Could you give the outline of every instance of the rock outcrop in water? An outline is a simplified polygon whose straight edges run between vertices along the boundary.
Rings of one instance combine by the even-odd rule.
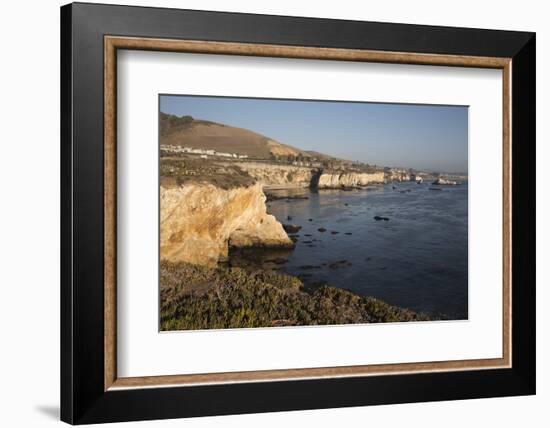
[[[208,266],[213,266],[227,258],[230,246],[239,248],[254,247],[276,247],[291,248],[293,243],[275,217],[266,213],[265,197],[260,182],[251,186],[222,189],[211,184],[201,183],[190,183],[177,187],[160,187],[160,245],[161,259],[175,262],[179,261]]]
[[[436,185],[456,185],[459,184],[455,181],[442,178],[438,178],[431,184]]]
[[[312,183],[313,186],[321,189],[326,188],[349,188],[367,186],[365,185],[384,183],[385,179],[384,172],[363,173],[359,172],[341,172],[337,171],[335,172],[321,172],[316,181],[316,183]]]

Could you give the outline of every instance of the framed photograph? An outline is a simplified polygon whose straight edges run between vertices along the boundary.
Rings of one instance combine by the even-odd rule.
[[[62,194],[61,369],[61,420],[75,424],[535,394],[535,39],[533,33],[75,3],[61,8],[61,190]]]

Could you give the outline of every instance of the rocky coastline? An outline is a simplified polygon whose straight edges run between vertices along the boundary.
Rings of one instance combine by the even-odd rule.
[[[325,171],[321,169],[261,163],[242,163],[237,166],[231,164],[193,161],[177,159],[162,159],[161,166],[160,206],[160,247],[161,259],[176,262],[186,262],[213,267],[227,259],[229,248],[263,247],[268,248],[291,248],[294,244],[280,222],[267,212],[265,189],[279,186],[326,189],[360,188],[384,182],[384,172]]]
[[[292,224],[283,224],[267,212],[265,188],[272,186],[315,187],[322,189],[364,188],[369,185],[384,183],[384,172],[325,171],[298,167],[260,164],[229,168],[225,165],[168,160],[161,161],[160,213],[160,240],[162,312],[161,321],[163,329],[225,328],[379,322],[425,320],[428,316],[392,306],[374,298],[360,296],[345,290],[325,285],[314,290],[306,289],[299,278],[270,271],[235,268],[226,265],[230,249],[251,250],[262,248],[290,250],[295,246],[293,233],[300,227]]]
[[[361,188],[373,184],[380,184],[384,182],[384,174],[334,171],[327,172],[305,168],[273,165],[253,165],[245,169],[233,170],[226,168],[221,172],[209,166],[208,175],[202,171],[184,170],[177,164],[171,163],[169,171],[176,171],[175,178],[168,174],[161,179],[160,196],[160,245],[161,259],[176,262],[180,261],[208,266],[212,267],[226,260],[230,247],[239,248],[257,247],[270,248],[291,248],[294,244],[281,223],[267,212],[265,189],[273,186],[314,187],[320,189],[335,189]],[[184,172],[193,173],[185,176]]]

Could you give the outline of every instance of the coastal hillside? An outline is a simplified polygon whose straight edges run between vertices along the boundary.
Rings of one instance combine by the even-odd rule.
[[[160,131],[161,145],[170,146],[191,147],[195,149],[212,150],[219,152],[230,153],[257,159],[272,159],[278,157],[296,157],[301,156],[309,158],[314,157],[318,159],[331,159],[331,157],[320,153],[315,154],[287,145],[281,143],[261,134],[245,129],[214,122],[196,119],[191,116],[177,116],[160,112]]]

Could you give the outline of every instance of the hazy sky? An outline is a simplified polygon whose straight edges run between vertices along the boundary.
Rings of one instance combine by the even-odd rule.
[[[321,101],[307,101],[243,98],[182,96],[162,95],[159,103],[162,112],[178,115],[190,115],[197,119],[203,119],[252,130],[280,142],[305,150],[313,150],[341,158],[386,166],[396,166],[431,169],[449,172],[468,172],[468,108],[461,106],[442,106]]]

